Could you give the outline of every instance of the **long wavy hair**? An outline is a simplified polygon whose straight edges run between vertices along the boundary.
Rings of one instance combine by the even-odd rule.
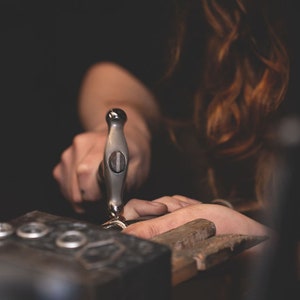
[[[289,79],[289,57],[283,42],[284,34],[280,35],[281,25],[280,19],[268,13],[268,1],[260,0],[179,0],[175,1],[175,26],[170,43],[168,56],[169,60],[168,67],[164,77],[165,82],[172,77],[181,66],[187,44],[187,37],[191,38],[191,31],[198,31],[193,26],[203,26],[198,30],[202,33],[203,44],[198,56],[193,56],[194,64],[201,67],[201,71],[194,76],[196,87],[193,92],[193,122],[200,135],[205,136],[212,167],[209,172],[212,186],[216,197],[220,196],[216,185],[215,165],[239,165],[245,161],[250,164],[255,166],[254,174],[258,199],[265,184],[267,173],[260,161],[270,158],[266,143],[269,124],[277,113],[286,93]],[[201,19],[198,23],[191,20],[196,18]],[[202,63],[197,64],[197,60]]]

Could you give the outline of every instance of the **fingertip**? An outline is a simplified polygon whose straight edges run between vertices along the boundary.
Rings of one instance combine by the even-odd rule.
[[[158,202],[149,201],[148,204],[149,205],[148,209],[150,214],[159,215],[165,214],[168,213],[168,206],[166,204]]]
[[[81,214],[85,213],[85,209],[81,206],[77,205],[73,205],[73,208],[76,213]]]
[[[122,230],[122,233],[128,234],[139,238],[148,239],[152,238],[155,234],[154,232],[153,234],[153,226],[151,225],[151,221],[140,221],[140,222],[129,225],[128,227]]]
[[[155,207],[159,207],[168,209],[167,208],[167,205],[163,203],[160,202],[150,201],[147,203],[151,203],[149,204]]]

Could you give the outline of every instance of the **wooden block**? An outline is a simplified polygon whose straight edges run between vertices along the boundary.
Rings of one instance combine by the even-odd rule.
[[[267,239],[267,236],[251,236],[238,234],[216,235],[216,229],[214,223],[205,219],[197,219],[159,235],[153,238],[152,241],[166,245],[170,247],[172,251],[172,284],[174,286],[195,276],[200,271],[207,270],[215,266],[228,260],[235,255],[245,250],[254,246]]]
[[[210,237],[215,235],[216,231],[216,228],[214,223],[208,220],[204,219],[196,219],[183,225],[168,231],[153,238],[152,237],[152,241],[164,244],[170,247],[174,251],[178,251],[192,248],[200,241],[202,241]]]
[[[197,275],[198,271],[197,267],[197,263],[195,259],[182,253],[178,256],[175,251],[172,255],[172,260],[171,264],[172,272],[172,279],[171,277],[172,285],[174,286],[191,278]]]
[[[262,242],[268,238],[265,236],[253,236],[234,234],[228,234],[226,235],[220,235],[214,236],[206,240],[202,241],[195,247],[189,249],[182,253],[183,256],[193,257],[196,261],[198,270],[206,270],[216,265],[226,261],[235,255]],[[181,255],[178,252],[177,255]]]

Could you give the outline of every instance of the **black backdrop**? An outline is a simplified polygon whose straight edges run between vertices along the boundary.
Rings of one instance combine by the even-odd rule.
[[[62,197],[51,175],[54,165],[58,162],[61,152],[71,143],[73,136],[81,130],[77,117],[76,106],[78,88],[83,75],[87,68],[94,63],[101,60],[113,60],[122,64],[150,85],[160,72],[164,34],[166,27],[166,11],[169,1],[105,0],[62,0],[58,1],[18,0],[0,0],[0,72],[1,76],[0,93],[0,160],[0,220],[7,220],[34,209],[38,209],[59,214],[73,215],[67,203]],[[292,56],[292,70],[291,87],[288,95],[289,103],[288,110],[297,111],[298,79],[297,19],[296,10],[290,5],[291,1],[283,4],[282,9],[287,13],[289,29],[288,35]]]
[[[63,0],[59,1],[17,0],[0,0],[0,31],[1,37],[0,68],[1,80],[0,97],[1,101],[0,118],[1,161],[0,166],[0,220],[7,220],[34,209],[38,209],[59,214],[72,214],[69,205],[61,196],[57,186],[52,177],[51,172],[61,153],[71,142],[74,135],[81,130],[77,117],[76,107],[77,93],[82,77],[89,66],[98,61],[105,60],[114,60],[129,68],[145,81],[150,82],[156,75],[159,64],[164,17],[156,12],[163,12],[163,5],[155,1],[142,3],[138,1],[125,1]]]

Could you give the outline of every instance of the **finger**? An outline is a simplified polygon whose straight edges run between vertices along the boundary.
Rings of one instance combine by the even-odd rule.
[[[76,203],[72,203],[72,207],[75,212],[79,214],[83,214],[85,211],[85,210],[81,204]]]
[[[98,184],[97,177],[98,168],[102,158],[103,154],[99,149],[100,147],[98,143],[94,143],[85,154],[85,156],[83,156],[76,169],[75,175],[76,177],[74,180],[74,186],[78,185],[77,186],[80,191],[84,191],[84,196],[81,192],[84,201],[95,201],[100,200],[101,196],[101,192]]]
[[[202,203],[201,201],[197,200],[181,195],[174,195],[171,197],[173,197],[179,200],[188,204],[197,204]]]
[[[62,153],[60,162],[55,166],[52,173],[60,188],[62,194],[68,201],[72,202],[76,202],[78,203],[82,201],[81,196],[76,178],[74,181],[73,160],[74,155],[72,147],[70,147]]]
[[[76,171],[76,176],[77,174],[76,180],[76,184],[81,193],[82,199],[84,201],[95,201],[100,200],[101,197],[100,192],[99,186],[97,181],[98,163],[99,160],[95,161],[97,162],[92,163],[85,161],[80,163]]]
[[[162,203],[144,200],[136,199],[131,199],[125,206],[122,214],[126,220],[131,220],[136,219],[140,217],[147,216],[156,216],[164,214],[168,212],[167,206]]]
[[[82,194],[83,194],[79,186],[79,185],[76,174],[76,169],[78,161],[78,151],[73,146],[70,150],[71,153],[68,158],[63,159],[64,171],[65,172],[63,180],[65,181],[64,183],[67,195],[66,196],[67,198],[71,203],[78,204],[82,203],[83,199]]]
[[[160,215],[177,210],[186,206],[193,204],[198,204],[202,202],[182,196],[176,195],[172,197],[166,196],[156,199],[152,201],[147,201],[138,199],[134,199],[130,200],[124,208],[124,217],[127,219],[135,219],[143,216],[156,215]]]
[[[148,158],[144,151],[137,153],[133,151],[131,151],[131,147],[130,149],[131,144],[129,144],[129,155],[130,153],[128,168],[126,179],[126,188],[128,191],[133,190],[135,190],[142,186],[146,179],[149,173],[150,158]]]
[[[194,219],[198,217],[193,207],[197,205],[190,205],[186,207],[178,210],[177,210],[172,213],[166,214],[146,221],[142,221],[130,225],[122,231],[122,232],[144,238],[148,239],[153,237],[164,232],[179,226]]]
[[[168,207],[168,212],[172,212],[176,210],[180,209],[189,205],[202,203],[201,202],[196,200],[192,199],[182,196],[178,195],[173,195],[175,196],[166,196],[153,200],[153,202],[158,202],[164,204]]]

